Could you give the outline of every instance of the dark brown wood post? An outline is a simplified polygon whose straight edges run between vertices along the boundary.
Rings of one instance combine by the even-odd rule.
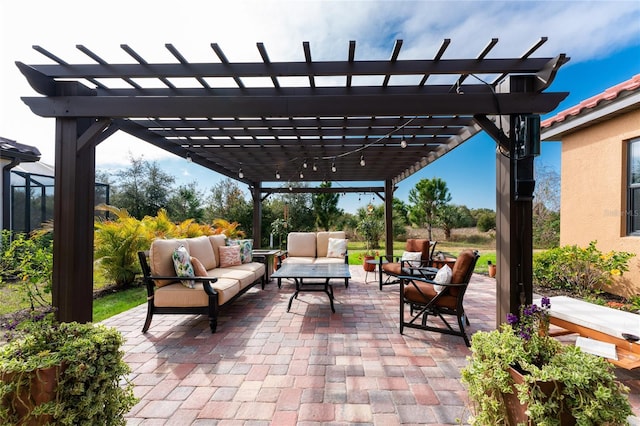
[[[254,248],[261,248],[262,209],[261,192],[261,183],[259,182],[254,184],[251,191],[253,203],[253,244]]]
[[[385,195],[384,199],[385,205],[385,253],[388,257],[393,255],[393,244],[394,240],[393,229],[393,204],[394,188],[393,184],[391,180],[385,180]]]
[[[95,146],[92,142],[80,147],[79,139],[81,134],[90,126],[89,119],[65,118],[56,118],[56,125],[54,220],[54,258],[52,290],[53,306],[57,309],[56,316],[60,322],[92,322],[93,280],[94,203],[95,161]]]

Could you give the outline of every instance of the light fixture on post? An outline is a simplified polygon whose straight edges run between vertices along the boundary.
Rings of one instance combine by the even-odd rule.
[[[360,166],[364,167],[366,164],[364,157],[364,155],[361,155],[360,160]]]
[[[281,177],[278,169],[276,169],[275,176],[275,177],[278,181],[280,178]]]

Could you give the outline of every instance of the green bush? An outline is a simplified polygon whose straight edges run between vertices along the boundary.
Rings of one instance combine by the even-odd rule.
[[[633,257],[634,253],[611,251],[605,254],[596,248],[596,241],[592,241],[585,249],[576,245],[559,247],[539,253],[534,256],[533,273],[533,284],[546,288],[568,290],[580,296],[594,295],[601,292],[603,288],[611,284],[614,278],[621,275],[628,270],[628,260]]]
[[[484,213],[478,218],[477,225],[478,230],[482,232],[486,232],[493,229],[496,229],[496,213]]]

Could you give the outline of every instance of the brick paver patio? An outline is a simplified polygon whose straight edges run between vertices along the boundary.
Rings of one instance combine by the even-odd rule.
[[[469,415],[466,393],[458,377],[470,352],[461,338],[411,329],[400,335],[398,329],[399,306],[398,286],[389,286],[380,291],[371,273],[367,284],[362,266],[351,266],[352,279],[347,290],[338,280],[334,285],[336,313],[332,314],[325,293],[302,293],[288,314],[285,307],[295,287],[285,280],[281,289],[272,281],[263,291],[257,286],[221,312],[217,334],[211,334],[205,317],[190,315],[155,315],[148,333],[141,334],[147,307],[143,305],[104,321],[120,330],[126,338],[125,359],[131,367],[135,393],[141,400],[128,415],[129,425],[392,425],[400,424],[431,425],[464,424]],[[495,325],[495,280],[481,275],[474,275],[464,302],[471,322],[470,332],[493,329]],[[640,371],[631,372],[617,369],[616,374],[631,390],[630,398],[636,414],[640,413]]]

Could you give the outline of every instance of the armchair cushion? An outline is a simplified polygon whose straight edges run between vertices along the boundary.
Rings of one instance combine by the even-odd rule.
[[[184,245],[180,245],[179,247],[174,250],[172,257],[173,262],[176,274],[176,276],[181,277],[194,277],[195,275],[193,267],[190,260],[190,256],[187,250]],[[192,280],[181,280],[181,283],[186,287],[193,289],[195,286],[195,282]]]
[[[415,280],[404,287],[404,297],[406,301],[413,302],[420,304],[426,305],[439,294],[435,289],[432,283]],[[456,308],[457,298],[448,294],[443,293],[436,302],[438,306],[454,309]]]
[[[347,248],[347,239],[328,238],[328,244],[327,257],[334,258],[344,258]]]

